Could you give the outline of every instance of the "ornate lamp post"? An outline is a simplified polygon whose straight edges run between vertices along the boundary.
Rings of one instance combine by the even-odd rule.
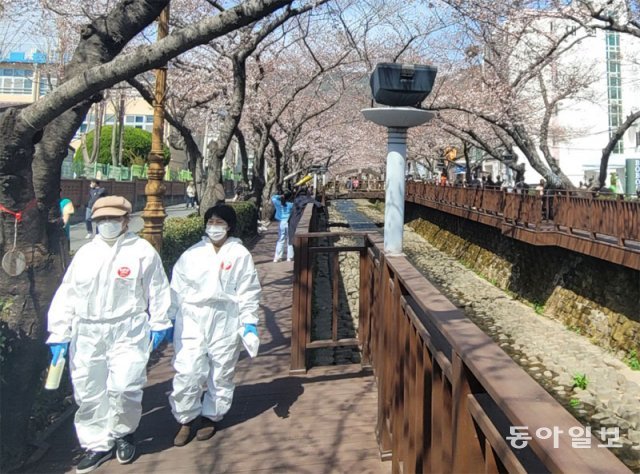
[[[144,223],[142,235],[148,241],[160,252],[162,245],[163,224],[166,214],[162,200],[166,190],[163,180],[165,172],[164,167],[163,141],[164,121],[164,102],[166,87],[167,66],[165,66],[156,70],[156,76],[154,104],[154,116],[152,134],[152,146],[148,158],[148,180],[145,187],[146,203],[142,216]],[[168,35],[169,7],[167,6],[161,13],[158,20],[158,29],[157,40],[160,40]]]

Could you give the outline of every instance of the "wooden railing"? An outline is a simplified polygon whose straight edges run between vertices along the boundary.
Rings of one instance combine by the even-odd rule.
[[[316,206],[307,206],[294,237],[294,285],[292,321],[291,373],[306,373],[308,364],[307,355],[309,350],[314,349],[338,347],[362,347],[364,339],[368,335],[366,331],[359,331],[361,338],[338,338],[339,296],[339,287],[342,283],[338,256],[340,252],[358,252],[360,256],[360,296],[359,301],[360,325],[368,325],[362,318],[369,301],[363,296],[364,290],[365,263],[367,247],[363,245],[335,246],[321,246],[318,242],[322,240],[331,240],[344,236],[364,238],[364,233],[345,232],[341,233],[317,232],[317,223]],[[332,289],[331,314],[331,339],[311,340],[311,324],[314,281],[313,261],[316,256],[322,254],[330,255],[330,281]],[[362,355],[363,364],[368,365],[368,353],[365,349]]]
[[[552,223],[557,230],[570,232],[579,231],[591,234],[594,238],[598,235],[614,237],[623,245],[627,240],[636,242],[640,241],[640,200],[626,201],[621,197],[604,199],[596,197],[595,193],[580,192],[588,197],[570,195],[568,191],[545,192],[542,196],[525,193],[510,192],[486,188],[469,188],[449,186],[438,186],[430,183],[414,182],[409,181],[406,188],[408,199],[414,200],[438,202],[461,208],[503,217],[506,221],[534,228],[542,223]]]
[[[541,195],[483,188],[469,188],[449,186],[438,186],[433,184],[409,181],[406,188],[406,197],[408,201],[500,228],[503,233],[535,245],[558,246],[640,270],[640,200],[625,200],[614,196],[603,198],[584,191],[576,192],[561,191],[549,192]]]
[[[497,345],[440,293],[403,257],[385,257],[379,234],[364,235],[364,243],[355,250],[360,252],[360,316],[358,345],[362,351],[363,364],[373,366],[378,391],[378,418],[376,430],[382,458],[392,460],[392,473],[435,472],[439,473],[506,472],[622,473],[630,472],[607,448],[597,447],[600,441],[589,437],[589,447],[577,448],[572,445],[582,425],[544,390]],[[304,242],[317,237],[325,238],[326,233],[314,234],[312,209],[308,207],[298,229],[306,233],[296,235],[291,366],[293,372],[306,371],[305,351],[314,346],[309,333],[312,322],[310,298],[314,283],[310,278],[313,255],[322,251]],[[517,450],[511,437],[517,432],[530,436],[525,447]],[[321,341],[322,347],[341,345],[334,330],[332,341]]]
[[[124,197],[130,201],[134,210],[139,210],[143,208],[146,202],[145,189],[147,179],[135,179],[131,181],[122,181],[106,180],[100,181],[101,186],[104,187],[108,195],[119,195]],[[89,195],[88,193],[91,180],[87,179],[61,179],[61,196],[72,200],[77,214],[79,209],[84,208],[87,203]],[[165,191],[163,201],[165,205],[177,204],[185,202],[186,189],[186,183],[182,182],[162,181],[165,187]]]

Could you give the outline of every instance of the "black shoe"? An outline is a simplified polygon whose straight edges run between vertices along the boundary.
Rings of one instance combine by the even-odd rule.
[[[135,456],[136,450],[133,434],[130,434],[120,438],[115,439],[116,445],[116,452],[117,458],[120,464],[126,464],[131,462]]]
[[[112,457],[112,450],[104,452],[87,451],[85,455],[76,467],[76,473],[81,474],[90,472],[98,468],[102,464],[107,461]]]

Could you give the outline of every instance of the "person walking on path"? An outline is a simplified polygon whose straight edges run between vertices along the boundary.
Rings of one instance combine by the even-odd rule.
[[[288,222],[288,240],[293,241],[298,223],[299,223],[306,207],[307,203],[313,203],[318,208],[322,207],[321,203],[309,195],[306,187],[301,187],[295,191],[295,196],[293,200],[293,207]]]
[[[275,218],[279,223],[279,229],[274,258],[273,262],[278,262],[283,259],[285,243],[287,250],[287,261],[292,261],[293,257],[293,245],[289,236],[288,227],[288,223],[293,207],[292,193],[288,191],[286,193],[272,196],[272,202],[275,208]]]
[[[190,207],[195,208],[196,196],[196,188],[193,182],[189,182],[189,183],[186,189],[187,202],[186,203],[186,208]]]
[[[66,272],[62,283],[52,301],[48,315],[49,344],[54,365],[60,357],[70,354],[70,371],[78,409],[75,415],[75,426],[80,445],[87,451],[75,469],[78,474],[90,472],[112,457],[114,444],[118,461],[122,464],[131,462],[135,455],[134,435],[141,417],[141,404],[150,350],[155,349],[171,332],[172,324],[167,315],[170,305],[170,289],[159,255],[149,243],[127,229],[131,208],[129,201],[119,195],[98,199],[93,206],[92,219],[96,221],[99,233],[93,240],[79,249]]]
[[[67,239],[67,250],[69,250],[70,239],[70,222],[71,216],[75,213],[75,209],[71,200],[70,199],[61,197],[59,203],[60,212],[62,221],[63,229]],[[60,189],[61,194],[63,189]]]
[[[85,215],[85,220],[87,232],[86,239],[89,239],[93,237],[92,216],[92,209],[96,201],[100,198],[106,196],[106,190],[100,186],[99,181],[95,180],[91,180],[90,185],[89,193],[89,197],[86,208]]]
[[[202,441],[211,438],[216,430],[216,422],[220,421],[231,407],[235,387],[233,379],[242,343],[240,339],[250,333],[257,335],[258,312],[261,289],[254,263],[250,253],[237,238],[230,237],[236,226],[236,214],[231,206],[220,204],[207,210],[204,217],[206,235],[202,240],[185,251],[173,267],[171,283],[171,317],[175,319],[175,356],[173,364],[176,371],[170,401],[173,415],[180,425],[173,444],[181,447],[189,442],[195,429],[197,439]]]

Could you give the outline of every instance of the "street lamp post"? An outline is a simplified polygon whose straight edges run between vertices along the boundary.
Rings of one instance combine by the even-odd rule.
[[[381,63],[376,66],[370,81],[373,97],[377,102],[389,106],[365,109],[361,111],[366,119],[387,128],[388,132],[385,190],[384,251],[387,256],[402,255],[404,216],[406,158],[407,144],[406,140],[408,128],[424,124],[433,118],[434,113],[411,106],[421,102],[431,91],[437,70],[432,67],[407,64]]]
[[[384,250],[387,255],[402,255],[404,217],[405,179],[407,142],[406,140],[408,128],[424,124],[433,118],[434,114],[424,110],[407,107],[384,107],[366,109],[362,111],[365,118],[379,125],[387,127],[388,132],[385,186]]]
[[[164,165],[163,139],[164,125],[164,101],[165,97],[167,69],[166,65],[156,70],[156,78],[153,108],[154,112],[152,135],[152,146],[148,158],[148,180],[145,187],[146,203],[142,216],[144,223],[144,227],[141,235],[152,244],[159,253],[162,246],[162,239],[163,225],[166,214],[163,202],[166,187],[163,181],[165,172]],[[169,19],[169,5],[162,10],[158,20],[158,27],[157,40],[160,40],[168,35]]]

